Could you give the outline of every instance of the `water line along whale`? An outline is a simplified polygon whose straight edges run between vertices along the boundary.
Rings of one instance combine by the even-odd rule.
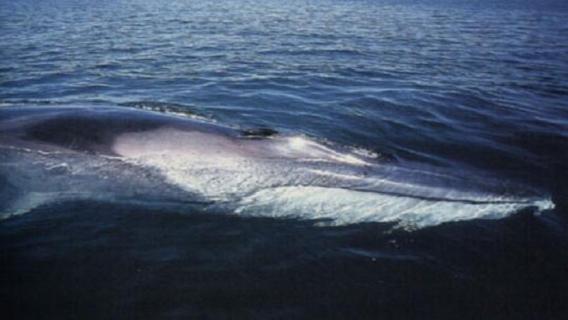
[[[199,203],[211,210],[229,211],[244,215],[322,219],[338,224],[365,222],[398,222],[404,225],[420,227],[451,221],[481,218],[500,218],[529,207],[539,211],[552,208],[554,204],[544,195],[532,190],[483,176],[453,173],[446,170],[418,165],[381,164],[372,154],[351,148],[325,143],[299,135],[280,135],[269,129],[243,131],[214,123],[167,114],[122,107],[80,106],[51,106],[47,107],[5,107],[0,110],[0,195],[0,214],[7,216],[26,211],[35,206],[53,201],[91,198],[107,200],[136,201],[156,200],[160,203]]]

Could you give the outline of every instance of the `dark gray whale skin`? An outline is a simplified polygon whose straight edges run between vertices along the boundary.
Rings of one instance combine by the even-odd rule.
[[[79,152],[115,155],[112,147],[116,137],[124,133],[148,131],[166,127],[179,130],[204,132],[236,138],[239,136],[239,132],[225,127],[159,113],[121,107],[36,107],[4,108],[0,110],[0,145],[14,144],[31,146],[41,149],[50,149],[71,150]]]

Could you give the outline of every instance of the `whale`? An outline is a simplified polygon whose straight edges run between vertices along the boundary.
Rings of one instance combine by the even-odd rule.
[[[524,210],[531,210],[536,213],[553,209],[555,205],[545,192],[473,169],[455,170],[411,162],[385,161],[380,154],[352,146],[341,145],[325,139],[289,132],[281,133],[269,128],[239,128],[207,119],[121,106],[105,105],[51,105],[47,106],[3,106],[0,110],[0,218],[5,219],[57,202],[90,200],[138,203],[160,207],[171,206],[183,211],[188,207],[210,212],[246,216],[313,220],[326,225],[342,225],[358,223],[390,223],[407,228],[420,228],[453,221],[502,218]]]

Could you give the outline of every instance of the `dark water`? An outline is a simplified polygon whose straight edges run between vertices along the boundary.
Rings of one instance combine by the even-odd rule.
[[[244,318],[271,319],[317,318],[447,319],[565,319],[568,314],[568,20],[568,12],[561,1],[544,3],[483,1],[468,4],[457,1],[273,1],[71,1],[0,1],[0,105],[5,106],[85,104],[124,105],[169,112],[193,113],[240,128],[265,127],[374,151],[392,163],[415,162],[459,171],[473,168],[534,187],[549,195],[556,208],[539,214],[527,210],[503,219],[456,221],[408,232],[383,223],[349,224],[337,227],[319,226],[310,220],[261,218],[179,211],[153,207],[83,200],[48,204],[0,222],[0,298],[3,317],[10,319],[69,318],[75,319],[170,318],[225,319]],[[12,192],[0,176],[2,194]]]

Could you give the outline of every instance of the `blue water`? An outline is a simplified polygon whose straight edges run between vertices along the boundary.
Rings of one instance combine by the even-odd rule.
[[[568,12],[564,1],[362,1],[319,0],[261,1],[234,0],[174,1],[0,0],[0,108],[76,104],[123,106],[195,115],[237,128],[267,128],[373,152],[389,163],[411,162],[458,171],[478,170],[540,190],[551,197],[556,209],[539,214],[524,211],[504,219],[453,222],[414,231],[394,229],[389,224],[375,223],[322,227],[311,221],[178,212],[160,208],[82,200],[51,204],[0,222],[0,305],[9,318],[193,318],[214,319],[243,318],[274,319],[306,318],[465,319],[564,319],[568,311],[564,301],[568,286]]]

